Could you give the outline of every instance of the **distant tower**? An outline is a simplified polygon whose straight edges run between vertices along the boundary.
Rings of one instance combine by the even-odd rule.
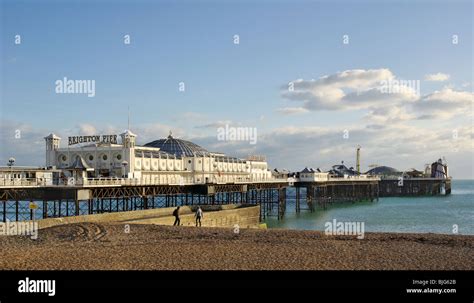
[[[136,135],[131,132],[130,130],[126,130],[120,135],[122,139],[122,145],[126,148],[134,148],[135,146],[136,139]]]
[[[357,172],[361,173],[360,172],[360,152],[361,146],[359,145],[357,146],[356,159],[356,168]]]
[[[127,130],[120,134],[122,140],[123,150],[123,160],[122,164],[124,168],[123,174],[127,176],[133,176],[135,163],[135,153],[136,135],[131,132],[130,130]]]
[[[425,163],[425,170],[424,172],[426,177],[431,177],[431,164],[427,163],[426,165]]]
[[[61,138],[53,133],[52,133],[46,137],[44,137],[46,144],[46,166],[54,166],[55,164],[56,152],[58,148],[59,150],[60,142]]]

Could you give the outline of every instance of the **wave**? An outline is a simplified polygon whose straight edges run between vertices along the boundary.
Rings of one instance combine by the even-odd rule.
[[[456,195],[474,195],[474,189],[454,189],[456,188],[452,189],[451,194]]]

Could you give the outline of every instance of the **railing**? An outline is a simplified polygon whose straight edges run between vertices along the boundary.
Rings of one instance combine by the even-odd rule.
[[[107,186],[130,185],[185,185],[208,184],[216,183],[217,184],[252,183],[261,182],[281,182],[281,179],[277,179],[241,177],[229,180],[228,178],[220,177],[216,177],[209,179],[187,177],[179,178],[175,178],[171,177],[162,179],[158,177],[154,178],[143,178],[139,179],[137,178],[133,179],[123,178],[94,178],[84,179],[82,185],[87,186]]]
[[[158,177],[138,178],[75,178],[63,178],[53,182],[49,179],[32,178],[30,179],[0,179],[0,187],[29,187],[52,186],[87,186],[115,186],[152,185],[186,185],[209,184],[235,184],[258,183],[279,183],[287,179],[273,178],[241,177],[230,178],[227,176],[214,176],[208,179],[201,177],[174,177],[162,178]]]
[[[84,179],[83,186],[100,186],[133,185],[188,185],[197,184],[186,178],[180,179],[182,180],[177,179],[173,180],[161,180],[157,178],[155,180],[148,178],[144,178],[140,179],[136,178],[135,179],[123,178],[93,178],[89,179]]]
[[[42,178],[12,178],[14,179],[8,178],[0,178],[0,187],[28,187],[45,186],[49,184],[52,184],[51,180]]]
[[[246,159],[246,160],[253,161],[259,161],[263,162],[266,161],[266,157],[262,155],[249,155]]]
[[[380,177],[376,176],[362,175],[364,176],[352,176],[342,177],[330,176],[328,180],[331,181],[357,181],[376,180],[380,180]]]

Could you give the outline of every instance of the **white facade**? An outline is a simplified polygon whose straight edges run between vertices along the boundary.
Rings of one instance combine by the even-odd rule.
[[[96,143],[80,146],[60,148],[60,137],[52,134],[46,137],[46,162],[47,166],[55,167],[62,170],[66,178],[77,174],[73,166],[78,156],[87,167],[83,172],[83,178],[91,179],[110,178],[122,178],[138,180],[142,183],[153,184],[189,184],[246,182],[255,181],[270,181],[272,177],[266,161],[262,158],[240,159],[217,153],[208,153],[204,156],[192,156],[178,155],[163,151],[156,147],[136,146],[136,135],[127,130],[120,135],[121,139],[121,144],[105,143]]]
[[[54,181],[54,176],[60,172],[53,170],[47,170],[41,167],[31,167],[13,166],[11,167],[0,167],[0,186],[25,186],[48,185],[53,185]]]
[[[328,181],[329,179],[329,173],[325,172],[309,171],[301,171],[299,175],[299,181],[304,182],[319,182]]]

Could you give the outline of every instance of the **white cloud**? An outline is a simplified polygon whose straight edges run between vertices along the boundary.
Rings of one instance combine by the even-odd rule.
[[[5,166],[9,157],[14,157],[16,160],[15,165],[44,165],[45,157],[45,148],[44,137],[50,134],[45,130],[43,130],[39,127],[33,127],[30,125],[22,122],[2,120],[0,122],[1,126],[0,131],[0,145],[2,146],[0,149],[0,166]]]
[[[389,69],[381,69],[366,70],[360,69],[348,70],[331,75],[323,76],[316,80],[307,81],[300,79],[293,81],[295,88],[298,87],[302,89],[308,89],[328,87],[342,88],[344,87],[356,89],[360,87],[372,87],[377,85],[382,80],[387,80],[395,78],[393,74]]]
[[[221,127],[225,127],[227,125],[231,125],[232,123],[232,121],[230,120],[220,120],[218,121],[217,121],[209,123],[202,125],[195,126],[195,128],[199,128],[201,129],[205,128],[214,129]]]
[[[171,128],[175,137],[188,135],[187,139],[200,145],[209,150],[222,152],[241,157],[251,154],[259,154],[266,155],[271,167],[283,167],[294,170],[301,169],[307,166],[319,167],[327,169],[343,160],[348,166],[353,166],[355,161],[355,148],[359,143],[362,147],[362,166],[365,171],[369,164],[389,165],[401,170],[412,168],[423,169],[423,165],[445,155],[451,167],[451,172],[455,177],[472,178],[473,162],[465,160],[472,156],[472,141],[473,137],[472,126],[460,125],[454,130],[436,126],[425,128],[382,121],[382,126],[345,125],[318,127],[319,126],[301,127],[295,125],[278,128],[259,134],[258,143],[253,146],[243,142],[221,142],[213,135],[202,137],[189,136],[189,132],[181,129],[174,129],[162,124],[151,124],[139,125],[133,129],[142,143],[166,137]],[[3,147],[0,152],[0,162],[5,164],[9,157],[14,156],[17,160],[17,165],[44,165],[44,156],[45,150],[43,137],[51,131],[34,127],[24,123],[3,121],[0,133],[0,143]],[[387,109],[387,114],[378,109],[371,113],[375,116],[403,116],[408,114],[401,110]],[[96,127],[97,133],[119,133],[122,129],[112,126]],[[78,128],[57,132],[66,143],[66,135],[77,134]],[[21,138],[17,140],[14,136],[17,129],[21,129]],[[349,138],[343,138],[344,130],[348,130]]]
[[[281,96],[289,100],[302,102],[302,108],[312,111],[325,110],[340,110],[363,109],[375,106],[384,106],[390,102],[406,102],[416,100],[417,96],[417,92],[412,89],[397,82],[394,84],[397,89],[395,93],[385,93],[383,89],[384,82],[395,81],[395,77],[389,69],[381,69],[367,70],[358,69],[354,70],[349,70],[330,75],[324,76],[316,80],[307,80],[300,79],[290,82],[289,85],[284,87]],[[292,113],[289,109],[285,113]]]
[[[456,128],[457,136],[453,138],[453,129],[437,128],[423,128],[402,124],[387,124],[381,128],[366,127],[359,125],[342,125],[338,127],[306,127],[290,126],[274,129],[266,133],[260,133],[258,143],[250,150],[248,144],[238,142],[217,142],[215,137],[201,138],[196,142],[208,149],[242,157],[252,153],[266,155],[271,167],[286,168],[294,170],[302,169],[306,166],[319,167],[326,170],[332,165],[337,164],[343,159],[348,166],[355,166],[355,148],[359,143],[362,147],[362,166],[365,171],[370,164],[388,165],[404,171],[412,167],[423,169],[425,164],[445,156],[452,167],[461,167],[461,163],[466,162],[466,156],[472,149],[472,132],[468,126]],[[472,178],[472,163],[465,163],[463,170],[451,170],[455,177]],[[343,136],[345,128],[350,136],[346,140]]]
[[[186,122],[190,121],[197,122],[201,122],[207,119],[206,115],[202,113],[194,112],[182,112],[172,117],[173,121],[178,122]]]
[[[416,80],[399,80],[389,69],[382,69],[366,70],[350,70],[322,77],[316,80],[307,80],[299,79],[291,82],[281,93],[284,98],[301,103],[301,106],[293,107],[285,107],[276,110],[283,114],[296,114],[310,111],[331,110],[335,111],[346,110],[368,110],[364,118],[373,125],[387,123],[399,123],[404,121],[430,119],[446,120],[458,115],[473,115],[471,109],[473,93],[464,91],[456,91],[451,87],[446,86],[440,91],[436,91],[420,97],[420,82]],[[427,75],[426,79],[448,79],[449,75],[438,73],[431,75]]]
[[[145,144],[149,142],[167,137],[171,132],[173,137],[182,138],[187,134],[183,129],[168,125],[164,124],[156,123],[151,123],[145,124],[138,125],[132,128],[132,130],[137,136],[137,144]]]
[[[286,108],[281,108],[277,109],[278,112],[285,115],[301,114],[309,112],[308,110],[302,107],[284,107]]]
[[[388,106],[386,107],[374,108],[367,113],[364,118],[366,121],[372,124],[381,125],[388,123],[392,124],[415,119],[416,117],[413,113],[408,113],[405,107]]]
[[[376,107],[384,107],[396,104],[408,104],[411,102],[415,101],[419,98],[417,92],[412,88],[397,84],[391,84],[388,92],[383,86],[346,94],[341,100],[347,109],[366,109]]]
[[[413,104],[413,109],[416,114],[418,119],[449,119],[457,115],[461,115],[472,116],[472,108],[474,93],[463,91],[456,91],[450,88],[444,88],[443,90],[434,92],[422,97],[420,100]]]
[[[96,129],[93,125],[89,124],[81,124],[79,125],[80,133],[81,135],[85,135],[89,136],[91,135],[95,135],[97,134],[97,130]]]
[[[451,77],[449,76],[451,75],[438,72],[439,73],[433,74],[429,74],[425,75],[425,80],[427,81],[440,82],[448,80]]]

